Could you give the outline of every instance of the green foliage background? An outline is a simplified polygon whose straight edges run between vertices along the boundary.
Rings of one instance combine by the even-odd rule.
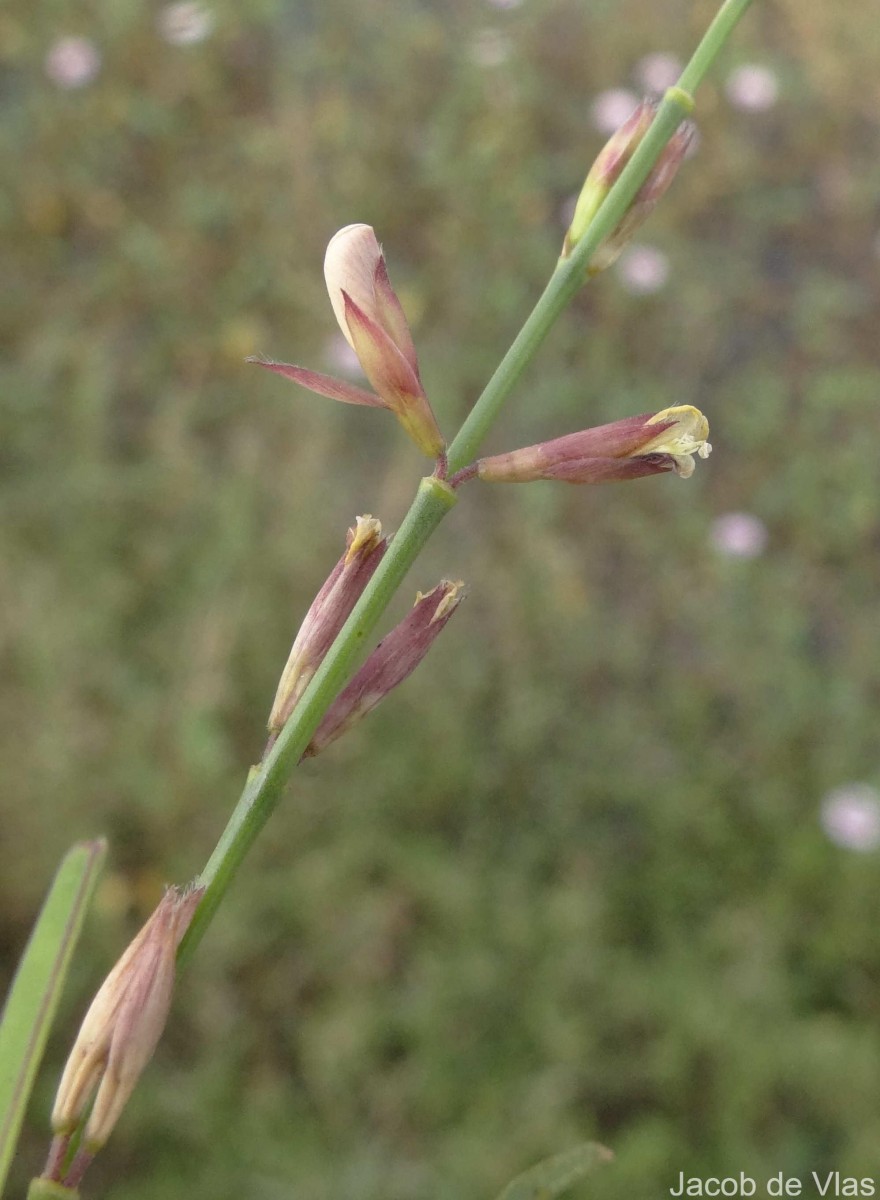
[[[88,1195],[396,1200],[489,1197],[534,1160],[595,1136],[618,1155],[579,1195],[660,1197],[684,1173],[880,1174],[880,877],[877,857],[834,847],[818,823],[822,796],[852,779],[880,784],[878,395],[878,43],[872,6],[758,0],[698,101],[702,146],[643,235],[671,258],[670,285],[651,297],[629,295],[613,271],[593,284],[561,322],[491,438],[498,451],[632,412],[694,402],[710,415],[715,453],[688,484],[666,478],[601,489],[469,487],[415,572],[394,615],[442,575],[468,581],[469,599],[422,670],[358,730],[301,770],[185,978],[167,1035],[126,1116],[89,1176]],[[473,0],[265,0],[216,6],[213,35],[195,46],[172,47],[157,34],[157,8],[132,0],[95,0],[77,7],[9,0],[0,15],[3,268],[2,612],[0,949],[8,978],[55,863],[72,839],[107,833],[112,855],[21,1149],[17,1186],[40,1168],[56,1074],[89,995],[169,880],[184,881],[202,865],[263,742],[265,717],[297,622],[337,556],[354,513],[373,512],[394,528],[424,467],[384,414],[332,405],[242,363],[255,351],[325,369],[334,325],[320,271],[328,236],[353,219],[375,225],[414,328],[428,389],[445,431],[453,432],[538,294],[562,241],[561,212],[600,145],[589,106],[651,50],[688,54],[715,9],[701,0],[530,0],[507,12]],[[98,80],[76,92],[54,87],[42,65],[53,40],[68,33],[91,37],[104,58]],[[714,517],[738,509],[760,516],[770,531],[766,553],[748,562],[719,556],[709,537]],[[761,115],[734,108],[723,93],[725,74],[751,60],[778,72],[780,103]],[[509,52],[493,67],[477,61],[488,30]]]

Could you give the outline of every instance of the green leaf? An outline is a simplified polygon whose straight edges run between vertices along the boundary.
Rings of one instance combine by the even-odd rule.
[[[106,853],[106,841],[99,839],[75,844],[62,861],[33,930],[13,981],[0,1021],[0,1193],[3,1188],[35,1077],[73,953]]]
[[[498,1200],[553,1200],[598,1166],[613,1160],[612,1151],[596,1143],[584,1143],[572,1149],[543,1160],[514,1179],[499,1195]]]

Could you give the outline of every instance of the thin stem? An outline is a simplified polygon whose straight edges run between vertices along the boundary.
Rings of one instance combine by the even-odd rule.
[[[711,67],[720,50],[753,0],[725,0],[690,59],[678,81],[678,87],[687,92],[693,94]]]
[[[463,424],[448,453],[448,470],[453,474],[475,458],[478,449],[496,418],[507,396],[562,311],[585,282],[587,266],[599,246],[617,226],[669,140],[681,122],[693,109],[691,96],[678,88],[669,88],[648,131],[627,165],[601,205],[583,237],[567,259],[560,259],[546,287],[520,332]]]
[[[462,484],[468,482],[477,476],[478,472],[478,464],[475,462],[463,468],[450,477],[447,481],[450,487],[457,490]]]
[[[359,601],[264,761],[250,772],[243,793],[198,882],[207,889],[178,951],[179,964],[188,960],[203,935],[244,857],[279,801],[285,785],[332,701],[342,688],[366,648],[366,641],[422,548],[456,500],[455,490],[437,476],[448,473],[462,482],[469,476],[461,473],[471,462],[512,388],[530,362],[558,316],[584,283],[588,264],[599,245],[615,229],[674,131],[694,105],[689,93],[698,85],[751,0],[726,0],[682,74],[678,87],[669,89],[648,132],[569,258],[558,263],[543,293],[448,450],[448,464],[438,464],[438,475],[424,479],[406,517]]]
[[[286,782],[309,743],[319,723],[366,649],[367,640],[421,549],[457,499],[454,490],[433,476],[422,480],[414,502],[364,592],[274,744],[258,768],[252,768],[242,794],[219,841],[197,882],[207,888],[178,951],[178,964],[185,962],[198,944],[244,857],[279,801]]]
[[[448,452],[448,469],[453,475],[473,459],[511,389],[541,344],[557,318],[583,284],[587,265],[598,247],[614,230],[682,119],[690,115],[693,108],[692,95],[752,0],[726,0],[683,71],[676,87],[668,90],[649,129],[632,158],[600,207],[585,234],[569,258],[560,261],[529,317],[460,429]]]

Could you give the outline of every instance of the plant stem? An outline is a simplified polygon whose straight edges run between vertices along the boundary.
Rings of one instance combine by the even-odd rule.
[[[725,0],[682,74],[676,87],[668,89],[651,126],[632,158],[600,207],[586,232],[569,258],[559,262],[537,304],[460,429],[448,452],[448,470],[452,475],[471,462],[511,389],[560,314],[583,284],[587,265],[598,247],[613,231],[665,146],[681,122],[693,109],[692,95],[752,0]]]
[[[704,78],[722,47],[753,0],[725,0],[690,59],[678,81],[678,87],[687,92],[693,94]]]
[[[198,880],[207,889],[178,951],[178,963],[187,961],[202,937],[244,857],[280,799],[284,787],[330,704],[344,685],[365,651],[367,640],[423,546],[456,501],[455,492],[438,477],[423,478],[414,501],[366,589],[265,760],[251,770],[245,788],[218,843]],[[508,395],[563,310],[584,283],[588,264],[598,246],[617,226],[672,134],[694,106],[690,94],[699,83],[752,0],[725,0],[680,78],[678,87],[668,90],[650,128],[570,257],[558,263],[543,293],[448,450],[448,472],[453,475],[471,462]]]
[[[442,481],[429,476],[422,480],[412,505],[365,590],[263,763],[251,770],[245,788],[220,839],[197,882],[207,888],[178,951],[178,964],[187,960],[201,938],[243,858],[280,799],[283,787],[308,745],[321,720],[366,649],[366,639],[379,620],[423,546],[457,499],[454,491]]]

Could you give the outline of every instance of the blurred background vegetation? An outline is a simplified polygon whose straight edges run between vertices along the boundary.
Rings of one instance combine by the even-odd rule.
[[[757,0],[699,97],[700,146],[628,259],[593,283],[561,321],[490,439],[496,452],[636,411],[695,402],[710,416],[715,452],[689,483],[663,477],[605,489],[469,487],[404,589],[394,616],[443,575],[468,581],[470,596],[423,669],[361,727],[300,771],[185,977],[165,1041],[86,1188],[97,1196],[340,1200],[492,1197],[516,1171],[588,1137],[610,1144],[618,1160],[579,1189],[584,1197],[660,1196],[684,1173],[877,1173],[880,1138],[880,876],[878,872],[880,503],[877,473],[880,44],[872,6]],[[415,332],[427,388],[446,432],[454,431],[537,296],[558,252],[568,211],[622,87],[641,94],[671,56],[686,57],[715,10],[706,0],[255,0],[247,6],[8,0],[0,15],[3,262],[2,604],[0,952],[5,983],[58,858],[73,839],[107,833],[112,856],[21,1145],[18,1186],[41,1167],[56,1076],[86,1002],[167,881],[184,881],[202,866],[264,741],[264,723],[293,633],[358,512],[398,523],[424,466],[388,415],[325,402],[242,362],[255,352],[338,372],[341,347],[320,272],[328,236],[355,219],[375,225]]]

